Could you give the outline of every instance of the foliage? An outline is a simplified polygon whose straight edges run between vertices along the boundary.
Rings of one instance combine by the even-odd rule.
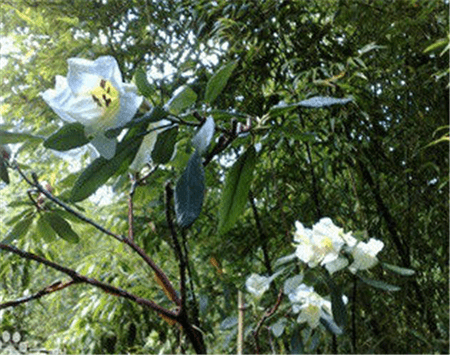
[[[264,296],[257,300],[246,294],[244,352],[305,353],[444,353],[448,351],[448,277],[449,273],[448,198],[448,3],[440,1],[331,0],[320,2],[298,1],[180,1],[108,0],[100,1],[6,0],[0,5],[5,20],[0,30],[15,46],[3,52],[0,146],[7,145],[13,153],[1,153],[0,243],[29,252],[84,275],[152,301],[171,312],[177,309],[167,285],[127,245],[75,216],[84,215],[115,236],[128,236],[159,266],[186,303],[187,317],[201,333],[208,352],[236,352],[238,294],[251,274],[264,275],[272,281]],[[17,331],[31,344],[49,349],[62,348],[69,353],[161,353],[194,352],[193,345],[182,336],[186,330],[152,309],[86,284],[76,284],[17,307],[1,309],[1,331]],[[116,58],[125,82],[133,81],[153,109],[143,107],[126,126],[106,133],[121,140],[114,159],[96,158],[78,125],[64,125],[39,94],[54,86],[55,75],[67,75],[67,59],[77,57],[93,60],[106,54]],[[298,286],[305,265],[298,259],[281,259],[293,253],[294,222],[310,226],[327,216],[363,241],[373,237],[384,242],[380,266],[359,276],[339,272],[329,280],[314,270],[303,276],[319,295],[331,294],[333,304],[347,295],[346,316],[334,308],[333,317],[343,329],[341,336],[328,332],[331,322],[314,329],[297,322],[290,303],[278,297],[280,288]],[[1,249],[0,254],[0,303],[30,296],[51,285],[59,286],[72,279],[56,270]],[[154,163],[133,174],[127,170],[152,123],[166,118],[167,126],[154,129],[159,133],[151,155]],[[35,183],[70,208],[72,213],[48,197]],[[391,293],[393,284],[402,289]],[[283,276],[273,277],[283,267]]]

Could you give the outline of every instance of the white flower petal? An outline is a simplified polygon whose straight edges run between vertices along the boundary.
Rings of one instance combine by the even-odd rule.
[[[271,281],[271,278],[262,276],[254,273],[247,279],[246,283],[246,287],[248,291],[252,294],[257,297],[260,297],[269,289]]]

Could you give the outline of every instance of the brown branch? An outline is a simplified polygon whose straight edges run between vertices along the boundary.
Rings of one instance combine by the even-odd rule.
[[[74,283],[85,283],[101,289],[108,293],[116,296],[125,298],[137,303],[148,307],[167,317],[176,321],[179,321],[178,312],[168,310],[149,300],[139,297],[124,290],[102,282],[97,280],[80,274],[74,270],[60,265],[38,255],[21,250],[13,246],[4,244],[0,244],[0,250],[6,250],[22,257],[26,259],[33,260],[37,262],[59,271],[71,277]],[[0,305],[0,309],[5,308]]]
[[[26,181],[30,185],[35,187],[43,194],[52,201],[62,207],[67,211],[76,216],[76,217],[93,226],[105,234],[111,236],[115,239],[128,245],[151,267],[171,295],[174,302],[179,306],[182,304],[173,286],[165,274],[151,258],[132,240],[123,236],[115,234],[88,218],[78,212],[57,198],[51,193],[42,187],[39,182],[36,174],[32,173],[33,181],[29,180],[16,164],[16,169],[19,173]]]
[[[258,323],[254,332],[254,336],[256,348],[256,352],[258,355],[260,350],[259,345],[259,332],[264,322],[276,312],[283,298],[283,291],[281,287],[280,289],[277,300],[274,306],[269,310],[265,313]]]
[[[69,281],[64,283],[60,282],[62,281],[57,281],[34,294],[28,297],[23,297],[16,300],[7,302],[0,304],[0,309],[18,306],[20,304],[26,303],[31,301],[37,299],[54,292],[62,290],[69,286],[73,285],[78,282],[73,279]]]

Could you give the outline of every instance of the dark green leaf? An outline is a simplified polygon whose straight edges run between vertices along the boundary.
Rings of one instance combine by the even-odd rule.
[[[229,79],[237,65],[237,61],[233,61],[221,67],[209,80],[206,87],[205,98],[205,102],[212,103],[223,90],[225,87]]]
[[[400,287],[386,283],[382,281],[370,279],[358,275],[358,276],[362,281],[371,286],[387,291],[399,291],[400,289]]]
[[[8,172],[7,167],[3,159],[0,156],[0,179],[6,183],[7,184],[9,184],[10,180],[9,181],[9,176]]]
[[[384,268],[398,274],[405,276],[410,276],[415,274],[415,270],[410,269],[397,266],[382,262],[381,264],[383,268]]]
[[[167,164],[172,158],[176,142],[178,131],[178,126],[165,130],[159,133],[151,154],[152,160],[154,164]]]
[[[79,243],[79,237],[73,230],[71,226],[65,219],[61,217],[57,214],[53,212],[47,212],[42,215],[41,219],[42,217],[56,233],[59,236],[63,239],[71,243]]]
[[[291,342],[290,340],[291,355],[292,354],[303,354],[304,352],[301,331],[300,327],[297,324],[292,332]]]
[[[84,127],[82,124],[77,122],[78,123],[71,123],[65,125],[56,132],[49,137],[44,141],[44,147],[55,150],[60,151],[65,151],[73,149],[84,145],[89,143],[89,139],[85,136]]]
[[[36,227],[36,231],[39,238],[44,240],[47,242],[51,242],[56,239],[56,233],[54,230],[43,216],[42,216],[37,220]]]
[[[238,218],[242,213],[247,200],[256,160],[256,153],[255,149],[252,145],[236,162],[230,170],[226,177],[225,184],[221,199],[221,203],[219,207],[219,227],[218,225],[219,234],[223,234],[229,230],[234,225]]]
[[[175,191],[175,210],[178,224],[182,227],[188,227],[196,220],[200,213],[202,208],[205,185],[205,179],[203,166],[201,157],[197,151],[195,151],[189,160],[186,168],[177,183]]]
[[[134,76],[135,82],[138,89],[141,94],[147,98],[151,97],[154,91],[152,86],[148,81],[146,73],[142,68],[138,68]]]
[[[320,318],[320,321],[325,327],[328,331],[335,335],[339,335],[343,334],[343,330],[336,324],[332,317],[326,314]]]
[[[343,296],[341,291],[339,287],[335,284],[332,278],[328,276],[327,281],[331,291],[331,301],[333,318],[337,325],[344,328],[347,323],[347,313],[345,305],[343,300]]]
[[[1,243],[4,244],[8,244],[15,240],[25,236],[28,231],[31,224],[34,218],[34,214],[32,213],[27,213],[24,217],[13,226],[8,233]]]
[[[132,137],[126,139],[117,146],[116,154],[112,159],[108,160],[102,157],[95,159],[83,172],[76,181],[73,187],[70,200],[73,202],[78,202],[83,200],[93,194],[96,190],[107,182],[107,180],[117,172],[123,171],[126,167],[130,165],[136,154],[143,137]]]
[[[197,94],[188,86],[182,86],[175,91],[174,95],[167,104],[167,110],[175,114],[180,113],[184,109],[189,107],[195,103],[197,98]]]
[[[35,141],[39,141],[43,140],[43,138],[27,133],[22,133],[10,132],[2,130],[0,130],[0,144],[8,144],[19,143],[25,141],[31,140]]]

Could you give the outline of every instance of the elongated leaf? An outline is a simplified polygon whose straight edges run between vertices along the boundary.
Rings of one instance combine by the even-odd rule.
[[[325,314],[320,318],[320,322],[324,325],[327,330],[333,334],[338,335],[339,335],[343,334],[343,330],[336,324],[332,317],[326,314]]]
[[[219,69],[209,80],[206,87],[205,98],[205,102],[212,103],[223,90],[225,87],[229,79],[237,65],[237,61],[232,61]]]
[[[108,160],[102,157],[95,159],[83,172],[76,181],[72,190],[70,198],[72,202],[78,202],[85,199],[91,195],[101,186],[106,183],[108,179],[116,173],[124,170],[131,164],[142,140],[142,137],[133,137],[135,138],[126,139],[118,145],[115,156],[112,159]]]
[[[172,158],[176,142],[178,131],[178,126],[174,127],[158,133],[157,139],[152,151],[151,156],[154,164],[167,164]]]
[[[345,104],[354,100],[350,97],[341,99],[339,98],[325,97],[317,96],[306,100],[301,101],[297,103],[287,104],[283,102],[271,107],[269,110],[269,117],[276,117],[289,112],[299,107],[314,108],[321,108],[333,105],[340,104]]]
[[[63,218],[57,214],[52,212],[47,212],[41,216],[54,231],[58,236],[67,241],[71,243],[79,243],[79,237],[73,230],[70,224]]]
[[[167,110],[175,114],[179,113],[186,108],[194,104],[197,98],[197,94],[188,86],[182,86],[176,90],[173,97],[169,101],[166,106]]]
[[[202,126],[195,135],[192,140],[192,144],[201,155],[205,154],[214,134],[215,126],[214,120],[212,116],[208,116],[208,117]]]
[[[34,141],[39,141],[43,140],[43,138],[27,133],[7,132],[9,131],[0,130],[0,144],[8,144],[19,143],[25,141],[33,140]]]
[[[49,137],[44,141],[44,147],[55,150],[60,151],[65,151],[73,149],[84,145],[89,143],[89,139],[85,136],[84,127],[81,123],[76,122],[65,125],[56,132]]]
[[[415,274],[415,270],[410,269],[397,266],[382,262],[381,264],[383,268],[384,268],[398,274],[405,276],[410,276]]]
[[[25,236],[28,231],[31,224],[34,218],[34,214],[32,213],[26,213],[23,218],[14,225],[10,230],[6,236],[1,242],[3,244],[8,244],[15,240],[24,236]]]
[[[219,227],[218,225],[219,234],[224,234],[235,224],[238,218],[242,213],[248,198],[248,194],[253,175],[253,172],[256,160],[256,153],[255,149],[252,145],[235,163],[227,175],[219,209]]]
[[[141,94],[147,98],[151,97],[154,91],[152,86],[148,81],[147,76],[143,68],[138,68],[134,76],[135,82],[138,89]]]
[[[382,281],[370,279],[358,275],[359,278],[365,283],[376,288],[378,288],[387,291],[399,291],[400,289],[400,287],[386,283]]]
[[[352,101],[353,99],[349,97],[350,98],[345,98],[339,99],[341,98],[325,97],[317,96],[306,100],[304,100],[298,103],[298,105],[302,107],[313,108],[320,108],[338,104],[345,104]]]
[[[345,305],[343,300],[343,296],[340,288],[336,285],[331,277],[327,277],[327,282],[330,288],[331,292],[331,296],[332,312],[334,320],[337,325],[344,328],[347,323],[347,314]]]
[[[177,183],[175,191],[175,211],[178,224],[182,227],[189,227],[198,217],[202,208],[205,185],[205,180],[203,166],[201,156],[196,150],[189,160],[186,168]]]
[[[10,181],[8,172],[7,167],[3,159],[0,156],[0,179],[6,183],[7,184],[9,184]]]
[[[56,239],[56,233],[47,221],[42,215],[37,221],[36,226],[36,231],[39,238],[44,240],[47,242],[51,242]]]

